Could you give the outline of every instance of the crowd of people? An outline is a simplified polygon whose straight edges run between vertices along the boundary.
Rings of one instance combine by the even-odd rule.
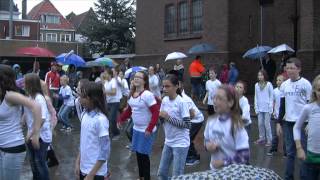
[[[61,131],[72,134],[73,127],[69,116],[74,115],[81,123],[79,151],[75,165],[75,176],[79,179],[106,180],[110,174],[108,161],[111,153],[111,141],[119,140],[120,130],[124,122],[129,120],[132,125],[130,133],[131,151],[136,152],[139,179],[144,180],[151,179],[150,170],[150,158],[159,127],[164,129],[164,143],[157,175],[162,180],[184,174],[185,165],[194,165],[200,162],[200,155],[194,146],[193,142],[204,123],[204,146],[207,152],[211,154],[210,169],[215,170],[233,164],[249,164],[250,154],[249,140],[252,122],[249,102],[246,96],[247,82],[238,79],[239,73],[234,62],[223,66],[219,76],[215,67],[205,68],[201,62],[201,57],[197,56],[189,67],[190,80],[192,87],[191,98],[184,89],[184,65],[179,59],[172,70],[165,73],[159,64],[149,67],[147,71],[132,72],[129,77],[124,77],[124,72],[131,67],[127,60],[119,66],[111,68],[94,67],[88,78],[84,78],[82,73],[77,73],[75,67],[70,65],[67,72],[62,72],[57,62],[52,62],[50,70],[42,78],[38,65],[35,61],[33,70],[25,75],[21,73],[19,65],[0,65],[0,179],[7,180],[11,179],[19,180],[25,156],[28,156],[34,179],[45,180],[50,179],[47,159],[48,149],[52,150],[53,131],[58,122]],[[320,111],[320,76],[316,77],[312,84],[300,75],[302,64],[298,58],[290,58],[286,63],[284,70],[276,76],[276,88],[273,88],[272,81],[275,71],[268,69],[266,65],[257,71],[257,82],[254,87],[254,110],[257,115],[258,122],[259,138],[253,143],[270,147],[267,155],[272,155],[278,151],[279,139],[284,138],[283,152],[286,158],[284,179],[294,179],[295,157],[303,160],[299,164],[301,179],[315,179],[319,178],[320,152],[320,137],[316,129],[320,127],[319,115]],[[199,102],[207,105],[207,120],[199,108]],[[209,77],[203,85],[202,75],[207,71]],[[27,136],[23,135],[23,127],[27,128]],[[172,166],[172,175],[168,172]],[[270,65],[270,58],[265,63]]]

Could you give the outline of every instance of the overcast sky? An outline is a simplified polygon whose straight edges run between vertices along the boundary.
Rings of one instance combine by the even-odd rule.
[[[98,1],[96,0],[50,0],[51,2],[62,15],[65,16],[69,14],[69,13],[73,11],[76,14],[80,14],[84,12],[89,10],[90,7],[95,8],[94,6],[94,2]],[[27,0],[27,12],[29,12],[34,6],[43,1],[44,0]],[[21,9],[21,4],[22,0],[14,0],[15,4],[18,4],[18,7],[21,14],[22,7]]]

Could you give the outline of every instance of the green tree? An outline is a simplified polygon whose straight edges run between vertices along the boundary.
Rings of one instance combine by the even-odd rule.
[[[134,51],[135,20],[135,0],[99,0],[95,3],[96,9],[95,13],[97,14],[98,20],[97,22],[92,21],[91,29],[84,30],[84,34],[88,37],[90,42],[100,42],[99,50],[104,52],[106,54],[131,53]]]

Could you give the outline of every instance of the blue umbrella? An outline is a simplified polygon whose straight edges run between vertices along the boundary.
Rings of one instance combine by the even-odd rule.
[[[215,51],[215,47],[211,44],[207,43],[199,43],[201,44],[197,44],[193,46],[189,49],[188,54],[198,54],[211,52]]]
[[[71,53],[64,53],[60,54],[60,55],[56,57],[56,61],[59,63],[63,64],[64,65],[68,65],[72,64],[76,66],[76,67],[80,67],[85,66],[85,62],[82,57],[79,56],[75,54]]]
[[[246,52],[243,56],[243,58],[255,59],[259,59],[262,58],[267,55],[268,51],[272,49],[272,47],[268,46],[258,46],[256,47],[251,49]]]
[[[135,72],[142,71],[146,71],[147,69],[147,68],[140,66],[135,66],[131,68],[129,68],[129,69],[125,71],[125,78],[130,78],[131,74]]]

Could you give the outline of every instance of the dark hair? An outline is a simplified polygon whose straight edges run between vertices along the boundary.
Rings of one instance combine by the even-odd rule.
[[[243,123],[243,121],[241,117],[241,109],[239,103],[239,99],[238,95],[235,90],[235,88],[231,85],[222,85],[217,89],[221,89],[225,91],[227,98],[228,101],[233,101],[233,104],[231,108],[231,120],[232,124],[231,133],[234,138],[234,136],[236,131],[244,126]]]
[[[178,86],[179,87],[179,81],[178,77],[174,74],[167,74],[164,79],[165,80],[167,80],[171,82],[174,86]],[[182,94],[181,90],[182,89],[178,88],[176,92],[178,95],[183,96],[180,94]]]
[[[245,81],[239,80],[235,83],[237,84],[240,83],[238,84],[242,84],[244,89],[244,93],[246,93],[247,89],[247,83]]]
[[[264,81],[268,81],[269,78],[267,73],[264,69],[260,69],[262,70],[259,70],[258,74],[260,71],[260,74],[261,72],[264,77]]]
[[[138,73],[144,74],[143,75],[143,79],[145,83],[144,86],[144,90],[149,90],[149,78],[147,72],[143,71],[139,71],[135,73],[133,74],[135,75],[131,75],[134,76]],[[130,91],[130,93],[129,97],[133,96],[134,92],[136,91],[136,87],[133,85]],[[132,81],[134,78],[135,77],[133,77]]]
[[[105,70],[106,73],[111,76],[112,79],[114,76],[112,69],[109,68]]]
[[[11,67],[7,65],[4,65],[0,64],[0,99],[2,102],[4,98],[7,91],[13,91],[18,92],[18,87],[16,85],[16,81],[15,83],[16,78],[15,74]]]
[[[33,98],[35,98],[36,94],[38,93],[42,95],[43,95],[43,93],[41,87],[41,83],[40,79],[38,75],[34,73],[29,73],[25,75],[25,89],[28,95],[29,95]]]
[[[294,63],[297,68],[301,69],[302,64],[300,59],[299,59],[295,57],[292,57],[288,59],[286,63],[288,64],[289,63]]]
[[[103,86],[102,83],[97,83],[90,81],[86,83],[86,85],[81,88],[81,96],[84,97],[88,97],[92,103],[94,107],[95,108],[100,110],[103,114],[107,115],[107,110],[106,105],[105,98],[103,90]]]
[[[201,56],[199,55],[197,55],[195,59],[201,59]]]
[[[76,68],[74,64],[70,64],[68,67],[67,71],[68,71],[69,74],[72,69],[73,71],[73,73],[76,69]]]

